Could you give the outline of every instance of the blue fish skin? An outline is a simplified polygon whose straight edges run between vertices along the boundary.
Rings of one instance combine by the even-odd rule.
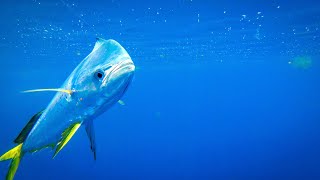
[[[125,92],[133,77],[135,67],[129,55],[123,47],[117,42],[113,40],[105,40],[99,38],[96,43],[91,53],[77,66],[64,83],[61,88],[62,89],[72,90],[74,92],[70,94],[59,92],[56,94],[30,132],[22,147],[22,152],[31,152],[36,151],[48,146],[55,145],[60,141],[62,133],[70,126],[78,121],[82,124],[92,120],[104,112],[119,100]]]

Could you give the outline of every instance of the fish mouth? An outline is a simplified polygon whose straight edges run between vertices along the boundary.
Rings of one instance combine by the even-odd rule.
[[[126,59],[115,65],[115,67],[113,68],[105,79],[105,84],[106,84],[114,77],[120,76],[126,74],[128,74],[134,72],[135,68],[135,66],[131,59]]]
[[[134,71],[135,67],[131,59],[127,59],[123,61],[116,65],[114,68],[110,73],[111,74],[112,74],[121,69],[127,69],[133,71]]]

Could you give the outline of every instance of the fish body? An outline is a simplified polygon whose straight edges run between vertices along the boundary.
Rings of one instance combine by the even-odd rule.
[[[13,159],[6,179],[12,179],[16,170],[14,167],[15,159],[19,159],[19,163],[23,154],[40,150],[46,147],[51,147],[56,148],[54,156],[63,148],[80,126],[85,125],[91,144],[91,148],[96,159],[94,133],[93,124],[93,120],[108,109],[120,99],[126,91],[133,78],[135,67],[129,55],[126,51],[120,44],[113,40],[106,40],[98,38],[93,50],[73,71],[65,81],[47,107],[42,111],[38,113],[33,117],[15,140],[13,141],[19,145],[0,157],[0,161],[4,160]]]

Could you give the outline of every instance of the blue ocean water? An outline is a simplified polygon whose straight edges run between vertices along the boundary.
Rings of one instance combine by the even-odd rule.
[[[95,162],[83,127],[53,161],[53,152],[48,149],[24,156],[17,173],[15,179],[206,179],[320,179],[320,62],[320,2],[312,0],[297,1],[281,0],[262,1],[236,0],[219,1],[213,0],[166,0],[162,1],[128,0],[87,1],[81,0],[2,0],[0,8],[0,45],[1,59],[0,84],[1,102],[0,150],[2,154],[14,146],[13,141],[32,115],[46,107],[54,94],[45,92],[32,94],[24,94],[19,92],[28,89],[59,87],[80,61],[90,53],[97,37],[117,40],[129,53],[136,65],[135,77],[123,99],[125,106],[117,104],[94,121],[97,146],[97,158]],[[0,162],[0,179],[5,177],[10,162]]]

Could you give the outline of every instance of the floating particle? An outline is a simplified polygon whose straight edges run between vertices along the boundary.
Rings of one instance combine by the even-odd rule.
[[[309,69],[312,65],[312,61],[311,57],[307,56],[299,56],[294,58],[290,61],[289,61],[292,66],[296,68],[303,69]]]

